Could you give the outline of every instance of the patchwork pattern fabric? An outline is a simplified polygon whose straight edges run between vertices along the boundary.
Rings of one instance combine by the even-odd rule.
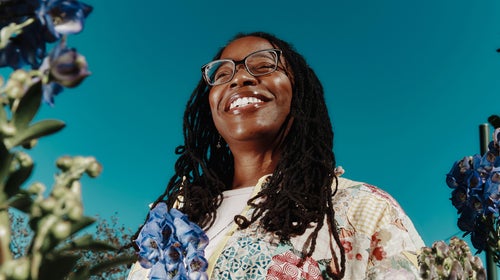
[[[220,255],[215,266],[211,279],[264,279],[267,273],[267,267],[271,264],[272,250],[267,242],[249,237],[240,237],[232,245],[227,247]]]

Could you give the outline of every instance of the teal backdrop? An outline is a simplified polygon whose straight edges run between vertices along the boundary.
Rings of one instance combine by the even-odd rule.
[[[86,0],[95,9],[87,20],[84,32],[69,38],[68,45],[76,47],[87,58],[92,74],[79,88],[66,90],[56,98],[54,108],[44,104],[40,118],[55,118],[64,120],[68,125],[62,132],[41,140],[32,154],[37,166],[32,179],[52,185],[56,157],[63,155],[93,155],[103,164],[104,170],[100,178],[82,181],[86,214],[107,217],[117,213],[120,223],[134,230],[141,224],[148,210],[148,205],[162,192],[173,171],[175,147],[182,143],[182,117],[186,102],[200,77],[200,66],[209,61],[219,48],[238,32],[263,31],[272,33],[290,42],[304,55],[323,83],[335,134],[334,148],[338,163],[346,170],[345,177],[379,186],[394,196],[411,218],[427,245],[461,234],[456,226],[457,214],[450,202],[450,190],[445,183],[445,176],[454,162],[464,156],[479,153],[478,126],[492,114],[500,114],[500,54],[496,52],[500,45],[500,2],[495,0],[470,1],[460,0],[430,0],[410,1],[390,0],[368,1],[353,0],[347,1],[251,1],[154,0],[143,2],[124,0]]]

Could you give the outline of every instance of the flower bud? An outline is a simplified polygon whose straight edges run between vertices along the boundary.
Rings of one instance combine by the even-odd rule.
[[[11,99],[19,99],[23,96],[24,92],[25,91],[22,83],[16,80],[8,80],[5,90],[6,95]]]
[[[22,144],[22,147],[26,149],[31,149],[35,147],[38,142],[38,140],[37,139],[33,139],[27,142]]]
[[[11,136],[15,135],[16,131],[16,130],[15,126],[10,123],[7,123],[3,122],[1,123],[0,124],[0,134],[6,136]]]
[[[71,233],[71,226],[70,222],[66,221],[59,221],[52,227],[51,231],[54,237],[60,240],[62,240],[68,237]]]
[[[33,166],[33,161],[31,157],[27,154],[23,152],[18,152],[17,155],[17,157],[21,166],[24,167],[28,167]]]
[[[65,156],[58,158],[56,162],[56,166],[63,171],[65,171],[69,169],[73,163],[73,159],[69,156]]]
[[[17,69],[19,70],[15,70],[10,76],[10,80],[19,82],[24,83],[30,80],[30,76],[26,71],[22,69]]]
[[[28,188],[28,192],[31,194],[40,194],[44,192],[46,188],[42,183],[39,182],[35,182],[37,183],[34,183]]]
[[[29,279],[30,271],[30,264],[29,260],[25,257],[23,257],[18,259],[9,261],[2,266],[2,270],[6,275],[8,280],[9,279],[22,280]]]
[[[40,203],[40,207],[46,212],[51,212],[54,208],[57,202],[55,198],[53,197],[48,197],[48,198],[44,200]]]
[[[74,87],[80,84],[86,77],[90,75],[85,57],[77,53],[75,49],[64,48],[51,60],[50,65],[50,81],[55,82],[65,87]]]
[[[59,199],[65,196],[67,192],[66,188],[64,186],[60,185],[56,185],[52,190],[52,192],[51,194],[54,198]]]
[[[86,170],[86,171],[89,176],[93,178],[99,176],[103,169],[101,164],[96,161],[95,161],[91,163]]]
[[[67,214],[69,219],[73,221],[76,221],[80,219],[83,215],[83,206],[82,208],[80,204],[69,209],[68,213]]]

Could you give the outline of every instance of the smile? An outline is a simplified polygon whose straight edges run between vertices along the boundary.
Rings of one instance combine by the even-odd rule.
[[[230,104],[229,109],[230,110],[252,104],[261,103],[265,102],[264,101],[258,98],[254,97],[241,97],[243,98],[238,98],[236,99]]]

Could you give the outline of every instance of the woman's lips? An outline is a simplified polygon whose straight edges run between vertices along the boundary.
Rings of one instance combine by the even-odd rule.
[[[230,98],[226,104],[225,108],[225,112],[226,111],[240,110],[246,107],[259,107],[259,105],[264,103],[270,100],[269,98],[264,96],[265,95],[254,93],[256,92],[240,92],[242,93],[237,93]]]
[[[238,108],[253,104],[259,103],[263,103],[263,101],[258,98],[254,97],[242,97],[236,99],[230,103],[229,110],[231,110],[235,108]]]

